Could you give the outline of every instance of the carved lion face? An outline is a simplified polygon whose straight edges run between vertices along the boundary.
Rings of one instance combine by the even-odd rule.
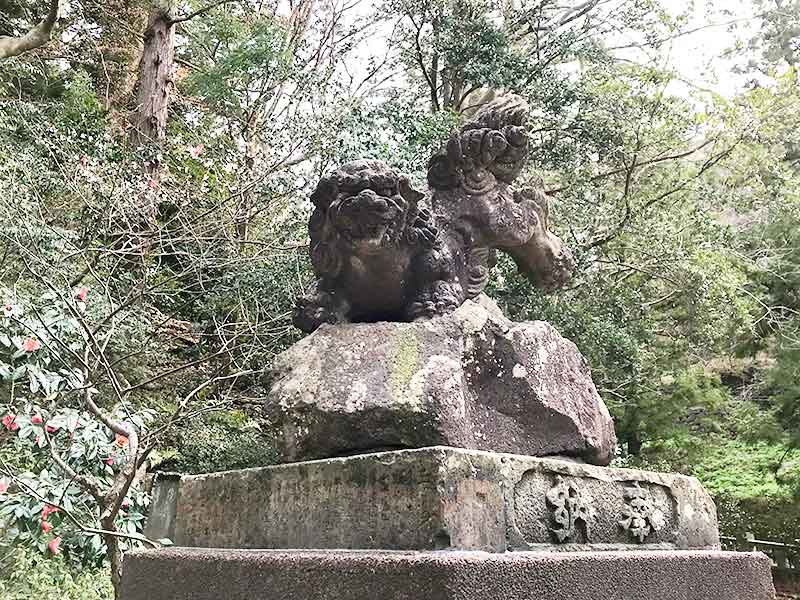
[[[368,188],[357,191],[347,192],[340,195],[330,206],[329,213],[332,224],[341,238],[363,251],[367,252],[395,242],[398,236],[398,225],[402,225],[405,201],[399,195],[388,190],[379,193],[372,189]]]
[[[423,195],[411,189],[406,178],[397,174],[382,161],[362,160],[345,164],[327,178],[322,179],[311,198],[317,208],[312,219],[312,240],[317,237],[329,244],[334,238],[338,246],[347,245],[354,253],[365,254],[374,253],[395,245],[404,237],[409,224],[418,215],[417,202]]]

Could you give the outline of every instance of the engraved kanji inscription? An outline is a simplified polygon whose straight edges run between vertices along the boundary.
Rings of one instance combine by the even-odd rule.
[[[551,510],[551,516],[554,526],[549,528],[557,542],[562,543],[570,541],[578,541],[578,534],[582,532],[584,540],[588,541],[590,529],[590,523],[593,517],[593,510],[591,506],[591,498],[583,496],[580,490],[575,484],[565,482],[561,476],[556,476],[556,483],[546,494],[546,501]]]
[[[664,526],[665,518],[661,510],[656,507],[649,491],[641,487],[638,482],[634,482],[633,486],[627,487],[624,493],[626,505],[622,512],[623,518],[619,521],[619,525],[633,536],[640,544],[653,532],[659,530]]]

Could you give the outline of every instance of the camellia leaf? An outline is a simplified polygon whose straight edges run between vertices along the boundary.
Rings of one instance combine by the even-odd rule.
[[[66,419],[66,427],[70,432],[74,432],[78,428],[79,424],[79,416],[77,412],[68,415]]]
[[[27,370],[27,365],[20,365],[19,367],[15,368],[13,372],[11,373],[11,377],[12,381],[17,381],[21,379],[25,374]]]

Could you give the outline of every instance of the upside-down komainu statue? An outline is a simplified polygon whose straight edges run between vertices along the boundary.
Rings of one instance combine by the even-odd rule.
[[[449,313],[484,290],[497,249],[508,253],[533,284],[548,291],[561,286],[568,279],[574,262],[569,250],[548,228],[548,201],[543,191],[531,188],[513,189],[512,183],[522,170],[528,155],[528,139],[524,125],[529,108],[523,99],[509,94],[485,106],[447,141],[446,148],[430,158],[427,180],[431,190],[430,211],[419,206],[425,195],[412,189],[408,179],[379,160],[363,160],[347,163],[320,181],[311,198],[315,208],[309,222],[311,260],[317,278],[314,291],[298,300],[294,317],[295,325],[308,333],[323,323],[407,321]]]

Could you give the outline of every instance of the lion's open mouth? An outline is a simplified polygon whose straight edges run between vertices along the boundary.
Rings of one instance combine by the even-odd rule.
[[[340,234],[351,242],[370,247],[378,247],[390,241],[396,225],[400,219],[401,210],[397,203],[392,198],[376,194],[373,190],[368,189],[361,191],[356,195],[343,198],[336,210],[335,225]]]
[[[380,224],[368,225],[360,224],[348,230],[348,236],[351,241],[363,243],[372,246],[378,246],[387,241],[387,234],[389,230],[389,224]]]

